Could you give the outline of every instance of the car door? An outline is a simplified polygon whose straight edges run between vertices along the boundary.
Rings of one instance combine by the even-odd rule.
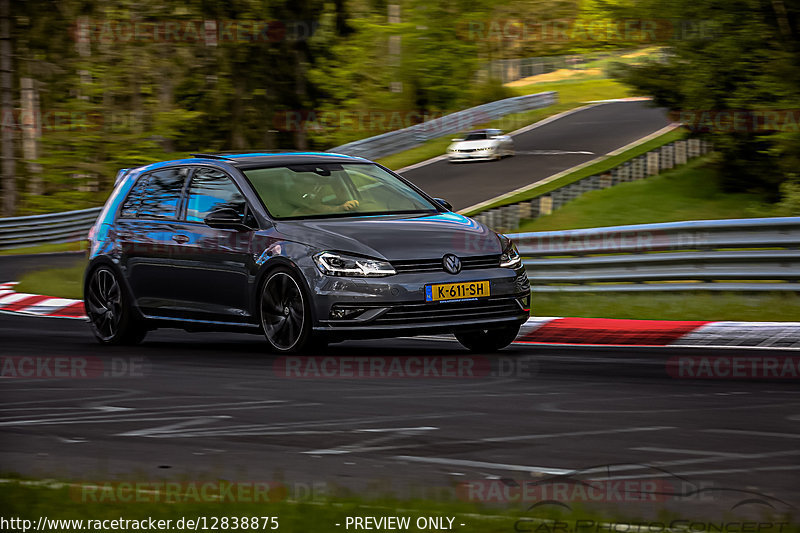
[[[196,166],[193,171],[186,192],[182,218],[176,229],[177,243],[173,246],[175,279],[173,291],[176,295],[177,305],[187,318],[228,322],[240,322],[249,320],[249,282],[254,260],[250,252],[253,231],[211,228],[204,223],[205,217],[213,211],[225,208],[233,209],[240,214],[244,223],[249,214],[244,196],[234,181],[226,172],[214,167]]]
[[[145,174],[139,178],[121,207],[114,228],[120,249],[120,263],[136,304],[146,315],[157,315],[168,314],[175,301],[172,246],[176,244],[175,237],[182,194],[190,169],[186,167],[172,167]]]

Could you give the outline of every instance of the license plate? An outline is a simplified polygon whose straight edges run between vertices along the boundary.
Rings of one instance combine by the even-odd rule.
[[[473,281],[468,282],[428,285],[425,287],[426,301],[441,301],[488,297],[490,294],[490,281]]]

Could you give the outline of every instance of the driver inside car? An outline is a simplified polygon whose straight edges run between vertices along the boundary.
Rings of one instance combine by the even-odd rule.
[[[294,189],[298,195],[295,203],[298,207],[294,210],[296,214],[320,214],[335,213],[351,211],[359,207],[359,201],[354,199],[347,200],[343,202],[331,204],[323,202],[325,198],[332,195],[336,198],[341,198],[335,192],[329,182],[328,182],[316,175],[308,176],[302,176],[298,174],[294,180]]]

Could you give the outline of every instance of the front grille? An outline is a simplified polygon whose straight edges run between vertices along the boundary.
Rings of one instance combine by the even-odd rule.
[[[515,298],[491,299],[457,302],[406,304],[394,306],[374,320],[373,324],[385,324],[389,325],[402,324],[427,323],[434,321],[443,321],[483,319],[512,318],[524,313]]]
[[[441,258],[437,259],[411,260],[391,261],[391,263],[397,273],[436,272],[444,271],[443,263]],[[493,268],[499,267],[500,259],[500,255],[486,255],[484,256],[460,257],[462,264],[462,270],[471,270]]]

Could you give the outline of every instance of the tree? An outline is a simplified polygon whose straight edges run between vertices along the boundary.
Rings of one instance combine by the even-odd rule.
[[[672,21],[675,32],[669,44],[669,53],[663,61],[651,61],[639,66],[618,66],[618,75],[625,82],[654,97],[655,104],[672,109],[678,118],[695,118],[695,134],[710,139],[721,154],[720,173],[722,185],[730,191],[755,190],[764,192],[773,199],[777,198],[780,184],[800,165],[800,130],[791,117],[778,123],[763,120],[764,114],[775,110],[800,110],[800,3],[780,0],[676,0],[666,3],[659,0],[640,0],[634,3],[605,2],[607,11],[617,17],[631,16]],[[738,123],[725,119],[733,116],[733,111],[744,111]]]
[[[12,40],[11,31],[10,0],[0,0],[0,112],[3,118],[2,131],[2,146],[0,150],[3,194],[2,211],[5,216],[13,216],[16,211],[16,183],[14,137],[14,115],[13,94],[12,90],[14,78],[14,73],[12,61]],[[10,120],[11,124],[6,122]]]

